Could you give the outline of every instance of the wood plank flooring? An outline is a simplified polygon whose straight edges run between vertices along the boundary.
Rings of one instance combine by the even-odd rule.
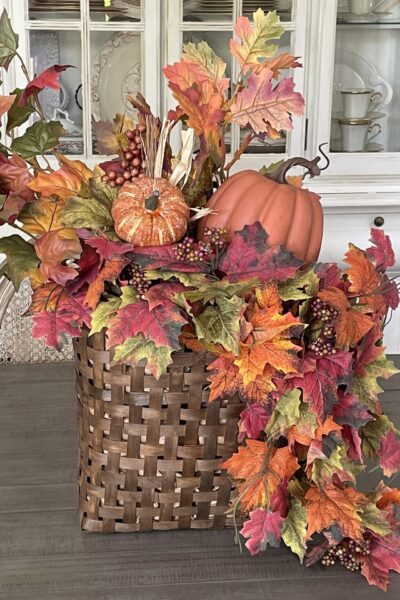
[[[398,599],[400,595],[400,575],[393,574],[391,586],[387,594],[368,586],[364,579],[339,568],[325,569],[319,565],[309,569],[304,568],[290,552],[284,549],[272,549],[254,558],[241,554],[234,542],[232,531],[190,531],[111,535],[83,534],[79,528],[76,508],[77,496],[75,473],[77,454],[73,381],[74,374],[71,364],[9,366],[0,366],[0,600],[189,600],[262,600],[276,598],[280,600],[361,600]],[[386,383],[383,403],[387,413],[400,423],[400,376]]]

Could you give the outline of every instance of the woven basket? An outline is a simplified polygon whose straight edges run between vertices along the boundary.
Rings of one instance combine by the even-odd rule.
[[[231,525],[232,516],[227,514],[233,492],[230,480],[219,468],[220,464],[237,450],[238,419],[243,407],[238,397],[208,403],[207,378],[206,366],[213,358],[202,353],[190,352],[176,352],[167,373],[157,380],[141,367],[133,367],[126,364],[110,367],[110,352],[105,350],[104,333],[89,337],[84,330],[80,339],[74,341],[80,437],[80,462],[79,475],[81,528],[90,532],[130,532],[155,530],[224,528]]]

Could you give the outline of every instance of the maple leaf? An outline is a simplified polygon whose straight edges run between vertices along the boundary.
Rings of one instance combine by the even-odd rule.
[[[352,394],[339,392],[339,401],[333,406],[333,417],[338,424],[344,425],[346,424],[352,427],[357,428],[374,419],[367,410],[364,404],[360,402],[358,397]]]
[[[383,281],[382,277],[377,271],[366,253],[349,243],[349,250],[346,254],[345,261],[351,266],[347,271],[347,276],[351,284],[348,289],[352,293],[359,296],[358,301],[360,305],[370,305],[381,314],[386,314],[386,303],[383,294]]]
[[[292,119],[293,115],[302,115],[304,110],[304,100],[301,94],[294,91],[295,84],[292,78],[286,78],[282,80],[273,87],[273,72],[265,67],[261,72],[251,74],[247,81],[245,86],[234,99],[230,107],[230,115],[233,122],[244,128],[249,126],[257,134],[261,134],[267,131],[268,125],[277,132],[291,130],[293,126]]]
[[[65,260],[78,258],[82,251],[81,245],[74,229],[60,229],[60,230],[50,231],[46,233],[39,239],[35,243],[35,250],[38,257],[41,261],[39,268],[41,274],[45,282],[51,279],[60,285],[64,285],[76,276],[77,272],[75,268],[61,264]]]
[[[260,65],[262,61],[273,56],[279,47],[268,43],[272,40],[280,39],[285,29],[281,26],[279,17],[276,12],[270,12],[266,14],[260,7],[253,15],[254,28],[248,18],[244,16],[238,18],[234,28],[237,39],[230,40],[230,53],[238,60],[242,72],[245,73],[249,70]]]
[[[246,437],[257,440],[269,421],[270,416],[265,406],[255,403],[251,403],[241,413],[239,423],[239,434],[238,439],[241,443]]]
[[[383,390],[376,380],[379,378],[388,379],[399,372],[392,361],[387,358],[384,353],[384,348],[381,347],[381,351],[378,355],[371,351],[370,355],[365,354],[363,358],[355,362],[355,372],[351,386],[351,391],[358,396],[369,409],[378,413],[381,412],[378,396]]]
[[[197,335],[200,341],[204,340],[204,344],[211,343],[219,344],[229,352],[238,355],[240,350],[239,348],[240,320],[246,306],[243,299],[236,296],[232,298],[227,298],[221,297],[216,299],[216,306],[207,306],[205,310],[199,315],[193,318]]]
[[[238,375],[238,368],[234,363],[234,356],[220,356],[207,367],[211,372],[209,379],[211,383],[209,401],[213,401],[228,396],[232,396],[238,389],[240,382]]]
[[[16,96],[15,94],[11,95],[0,95],[0,118],[3,114],[7,113],[13,104],[15,100]]]
[[[378,508],[383,509],[390,505],[394,503],[400,504],[400,489],[394,488],[393,489],[384,487],[385,488],[379,499],[377,503]]]
[[[270,498],[269,507],[272,512],[279,512],[282,517],[286,517],[288,512],[289,506],[288,478],[284,476],[281,481],[277,488]]]
[[[388,418],[386,415],[379,415],[374,420],[369,422],[364,426],[362,427],[360,432],[362,437],[362,450],[365,455],[370,458],[376,458],[379,447],[382,439],[386,434],[388,430],[394,427],[393,423]]]
[[[104,290],[104,286],[106,281],[112,282],[121,272],[128,262],[127,257],[115,256],[111,256],[106,262],[105,264],[94,280],[90,283],[85,298],[85,302],[90,308],[95,309]]]
[[[279,286],[279,294],[282,300],[286,301],[291,300],[305,300],[314,296],[319,288],[319,277],[313,269],[308,270],[299,270],[297,273],[295,278],[282,282]]]
[[[60,73],[73,66],[69,65],[58,65],[56,64],[42,72],[29,82],[19,100],[19,106],[21,107],[25,106],[29,97],[33,94],[37,94],[45,88],[51,88],[55,90],[60,90],[60,84],[59,79]]]
[[[376,585],[386,592],[389,580],[389,571],[393,570],[400,573],[400,537],[394,534],[383,536],[375,534],[371,534],[369,550],[369,554],[361,558],[362,563],[361,572],[366,578],[370,585]]]
[[[400,470],[400,439],[395,434],[392,429],[389,429],[382,438],[377,453],[380,459],[380,465],[383,470],[384,475],[389,477]]]
[[[258,508],[250,513],[249,520],[245,522],[240,532],[243,537],[248,538],[246,546],[252,556],[257,554],[261,551],[265,551],[268,544],[273,547],[279,547],[280,543],[282,525],[284,521],[283,517],[277,512],[271,512],[262,508]]]
[[[165,66],[162,70],[167,80],[183,92],[194,85],[211,79],[208,73],[204,72],[200,66],[191,60],[182,60],[171,65]]]
[[[27,199],[19,193],[10,192],[7,197],[4,197],[4,202],[0,197],[0,225],[7,223],[11,224],[14,223],[27,203]]]
[[[385,272],[390,267],[394,266],[395,262],[395,257],[391,241],[389,236],[385,235],[384,231],[376,228],[372,228],[370,241],[374,245],[366,250],[367,255],[374,264],[376,269],[380,272]]]
[[[197,73],[210,81],[219,92],[223,93],[229,88],[229,78],[225,78],[226,64],[212,49],[206,42],[202,41],[197,44],[192,43],[188,43],[183,46],[182,58],[184,64],[189,64],[197,66]]]
[[[84,322],[87,327],[90,327],[90,315],[87,310],[83,305],[83,296],[70,296],[64,292],[63,287],[53,291],[53,295],[47,305],[47,309],[43,312],[35,312],[33,319],[32,335],[36,338],[44,338],[47,345],[56,349],[60,349],[62,344],[63,336],[67,334],[75,337],[79,337],[81,332],[81,327]]]
[[[320,298],[334,308],[338,310],[339,314],[338,321],[336,327],[336,342],[339,347],[344,348],[355,346],[370,330],[375,325],[370,317],[364,314],[355,306],[351,306],[347,297],[341,289],[329,287],[317,293]]]
[[[315,532],[319,532],[330,527],[335,523],[339,526],[344,536],[357,540],[361,539],[361,518],[357,511],[362,510],[368,502],[365,495],[350,487],[340,488],[329,484],[320,489],[315,486],[310,487],[305,496],[308,519],[307,535],[309,539]]]
[[[117,113],[112,123],[108,121],[97,121],[92,118],[92,127],[94,135],[95,150],[99,154],[108,155],[117,154],[120,149],[126,150],[128,143],[125,132],[129,130],[133,130],[135,126],[133,118],[125,114]]]
[[[267,282],[271,280],[282,281],[295,276],[297,270],[303,263],[280,246],[272,246],[268,244],[268,235],[260,223],[256,222],[252,225],[247,225],[240,231],[233,234],[231,242],[219,263],[219,269],[226,274],[231,282],[257,277],[262,282]]]
[[[292,498],[291,502],[291,506],[284,523],[282,533],[282,538],[285,543],[293,552],[299,556],[301,563],[303,560],[306,549],[307,514],[306,510],[299,499]]]
[[[146,292],[145,297],[149,305],[150,310],[152,310],[158,306],[162,306],[168,309],[174,302],[174,296],[180,293],[185,290],[185,286],[178,282],[165,282],[158,284],[154,285]]]
[[[50,282],[40,286],[33,291],[31,303],[25,314],[30,315],[43,312],[55,312],[58,304],[60,300],[64,295],[68,295],[63,286]]]
[[[9,158],[0,152],[0,193],[8,195],[11,191],[20,194],[28,201],[34,199],[34,193],[27,188],[27,186],[32,179],[32,175],[30,173],[24,160],[16,154],[12,154]]]
[[[69,198],[76,195],[80,192],[82,185],[88,186],[93,173],[84,163],[78,160],[71,160],[58,153],[58,158],[63,166],[59,169],[50,173],[39,172],[33,180],[27,185],[30,189],[45,196],[56,195],[61,198]]]
[[[95,250],[81,241],[82,249],[82,253],[80,257],[76,262],[78,275],[75,279],[70,281],[67,285],[69,293],[74,293],[81,289],[86,284],[92,283],[99,273],[101,266],[101,262],[99,257]]]
[[[362,441],[358,429],[351,427],[348,425],[344,425],[342,429],[342,437],[347,445],[347,453],[350,459],[358,462],[362,464],[364,462],[361,445]]]
[[[267,426],[265,430],[268,436],[273,437],[280,437],[280,435],[285,435],[288,429],[297,423],[300,418],[300,400],[301,390],[295,389],[282,395],[275,407]]]
[[[158,306],[150,310],[147,302],[141,300],[129,305],[118,311],[116,315],[109,320],[108,339],[107,344],[108,348],[122,344],[128,339],[140,333],[144,335],[146,339],[154,342],[156,346],[165,346],[176,350],[180,349],[179,338],[182,326],[188,321],[182,316],[178,307],[171,305],[168,309],[163,306]]]
[[[41,236],[47,232],[63,228],[61,218],[65,205],[65,200],[63,199],[41,198],[27,204],[19,215],[18,219],[22,222],[24,230],[36,236]]]
[[[142,334],[134,337],[127,339],[120,345],[116,346],[112,364],[128,363],[135,367],[142,364],[147,366],[153,376],[157,379],[167,371],[167,367],[172,363],[172,359],[171,355],[172,351],[171,347],[167,346],[157,346],[153,341],[147,340]]]
[[[202,273],[207,271],[207,266],[203,263],[197,263],[181,261],[177,261],[176,256],[177,243],[172,245],[145,247],[141,248],[135,248],[134,252],[131,256],[131,260],[143,268],[150,270],[162,269],[162,272],[153,274],[155,278],[171,278],[171,276],[175,276],[186,285],[185,280],[182,281],[180,275],[187,273]],[[193,284],[188,281],[188,286]],[[170,274],[164,273],[164,271],[170,272]]]
[[[7,263],[5,267],[5,272],[12,282],[17,292],[20,285],[25,277],[31,277],[38,267],[39,260],[35,252],[34,246],[18,235],[11,235],[7,237],[0,238],[0,253],[4,253],[7,259]]]
[[[275,370],[266,365],[262,374],[257,376],[245,386],[243,384],[239,390],[241,397],[248,402],[255,402],[264,406],[269,406],[271,403],[270,392],[276,389],[271,377],[276,374]]]
[[[94,236],[92,232],[84,229],[79,229],[77,232],[79,237],[85,240],[85,243],[95,249],[99,257],[104,260],[108,260],[112,255],[125,254],[134,250],[134,247],[130,244],[119,241],[117,242],[104,237],[99,234]]]
[[[221,465],[221,469],[226,469],[238,481],[238,490],[242,509],[246,511],[265,505],[270,497],[277,489],[283,477],[291,477],[299,467],[297,460],[290,451],[288,447],[273,448],[267,453],[267,446],[264,442],[247,439],[246,446],[240,447],[239,451]]]

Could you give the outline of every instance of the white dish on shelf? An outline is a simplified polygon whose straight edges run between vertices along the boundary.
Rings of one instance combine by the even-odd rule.
[[[343,112],[343,108],[341,90],[349,88],[371,88],[382,93],[382,99],[377,110],[381,110],[389,104],[393,97],[393,87],[380,74],[374,65],[362,56],[354,51],[343,48],[337,48],[335,56],[335,66],[334,77],[332,114],[334,115]]]
[[[91,71],[91,100],[92,114],[95,120],[104,120],[112,122],[117,112],[134,115],[135,111],[127,99],[129,95],[134,95],[141,90],[141,41],[140,34],[129,32],[122,32],[116,34],[101,48],[94,61]]]
[[[355,152],[358,153],[364,153],[381,152],[384,150],[384,146],[382,144],[371,142],[362,150],[360,151]],[[339,142],[336,140],[332,140],[330,150],[334,152],[344,152],[342,148],[341,142]],[[354,152],[347,152],[345,153],[351,154]]]
[[[378,22],[380,16],[374,13],[358,14],[350,13],[346,13],[341,15],[342,20],[346,23],[355,24],[353,23],[365,24],[374,23]]]
[[[365,118],[368,119],[375,120],[384,118],[388,115],[385,112],[371,111],[369,112],[368,112]],[[344,118],[344,116],[343,112],[338,112],[340,113],[333,113],[332,116],[332,120],[336,120]]]

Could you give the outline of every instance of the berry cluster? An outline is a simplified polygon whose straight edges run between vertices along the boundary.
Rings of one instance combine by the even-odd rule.
[[[370,553],[369,546],[370,548],[370,543],[369,539],[365,539],[362,545],[351,539],[348,539],[343,541],[333,548],[329,549],[322,559],[321,564],[325,566],[332,566],[338,561],[349,570],[354,572],[360,570],[362,562],[362,557],[367,555]]]
[[[150,287],[150,282],[146,278],[146,274],[145,270],[141,268],[138,264],[130,263],[123,270],[121,274],[121,279],[124,281],[128,281],[131,286],[136,290],[140,299],[145,299],[145,295]]]
[[[326,339],[322,336],[320,337],[314,342],[310,345],[310,350],[319,356],[322,357],[334,354],[336,353],[335,345],[331,341]]]
[[[214,248],[217,249],[217,248],[221,249],[226,245],[226,240],[227,230],[222,228],[210,228],[206,227],[204,231],[204,235],[207,239],[208,243]]]
[[[196,242],[193,238],[189,237],[185,237],[181,242],[177,244],[174,251],[176,260],[183,262],[203,262],[209,256],[212,251],[211,245],[207,242],[199,241],[201,242]]]
[[[325,322],[325,323],[329,323],[338,317],[338,312],[336,309],[332,309],[328,303],[324,302],[320,298],[315,298],[311,303],[311,312],[313,319]]]
[[[122,160],[120,161],[118,171],[111,168],[102,176],[102,182],[114,187],[121,185],[128,181],[132,181],[137,178],[145,176],[146,163],[144,159],[142,137],[146,130],[145,124],[138,124],[134,130],[129,130],[124,133],[127,140],[127,144],[126,148],[123,152]]]

